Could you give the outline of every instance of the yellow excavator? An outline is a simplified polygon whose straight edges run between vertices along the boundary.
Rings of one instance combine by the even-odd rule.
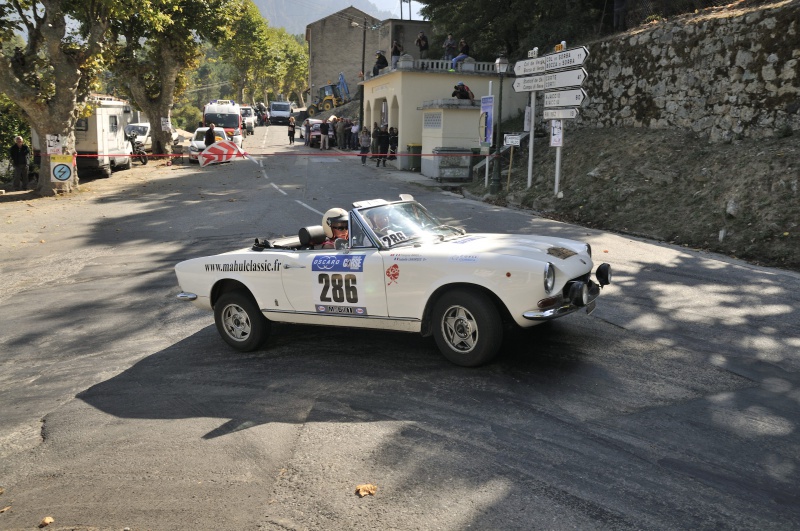
[[[339,73],[339,83],[334,84],[329,81],[328,84],[321,86],[318,90],[318,95],[313,103],[307,106],[308,117],[312,117],[321,112],[328,111],[334,108],[342,105],[350,101],[350,96],[348,87],[344,77],[343,73]]]

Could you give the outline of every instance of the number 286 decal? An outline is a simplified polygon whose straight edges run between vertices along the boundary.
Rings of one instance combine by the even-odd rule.
[[[352,274],[342,274],[336,273],[330,274],[321,272],[318,276],[318,283],[323,286],[320,297],[320,302],[334,302],[339,303],[346,302],[354,304],[358,303],[357,282],[356,275]]]

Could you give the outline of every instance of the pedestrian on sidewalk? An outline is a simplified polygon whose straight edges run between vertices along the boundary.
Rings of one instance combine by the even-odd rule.
[[[371,140],[370,132],[368,128],[364,128],[361,132],[359,137],[362,166],[366,165],[367,156],[370,150]]]
[[[14,191],[28,190],[28,174],[30,154],[30,150],[21,136],[15,136],[15,143],[9,150],[9,157],[14,169],[12,184]]]
[[[295,122],[295,118],[290,116],[287,129],[288,133],[289,140],[289,144],[293,146],[295,139],[296,127]]]
[[[386,160],[388,155],[390,138],[388,131],[387,125],[384,124],[380,130],[376,135],[377,137],[378,151],[376,167],[379,167],[383,162],[383,167],[386,167]]]

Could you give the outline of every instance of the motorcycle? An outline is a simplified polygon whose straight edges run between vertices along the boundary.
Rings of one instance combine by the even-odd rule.
[[[127,135],[127,140],[131,143],[132,149],[132,157],[138,159],[142,165],[146,165],[148,161],[147,155],[145,151],[143,143],[141,141],[137,140],[137,136],[135,132],[130,133],[132,134]]]

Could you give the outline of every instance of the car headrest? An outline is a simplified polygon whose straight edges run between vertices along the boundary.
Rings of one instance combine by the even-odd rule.
[[[326,235],[322,226],[320,224],[316,226],[304,227],[300,229],[298,234],[301,245],[305,246],[322,244],[325,241]]]

